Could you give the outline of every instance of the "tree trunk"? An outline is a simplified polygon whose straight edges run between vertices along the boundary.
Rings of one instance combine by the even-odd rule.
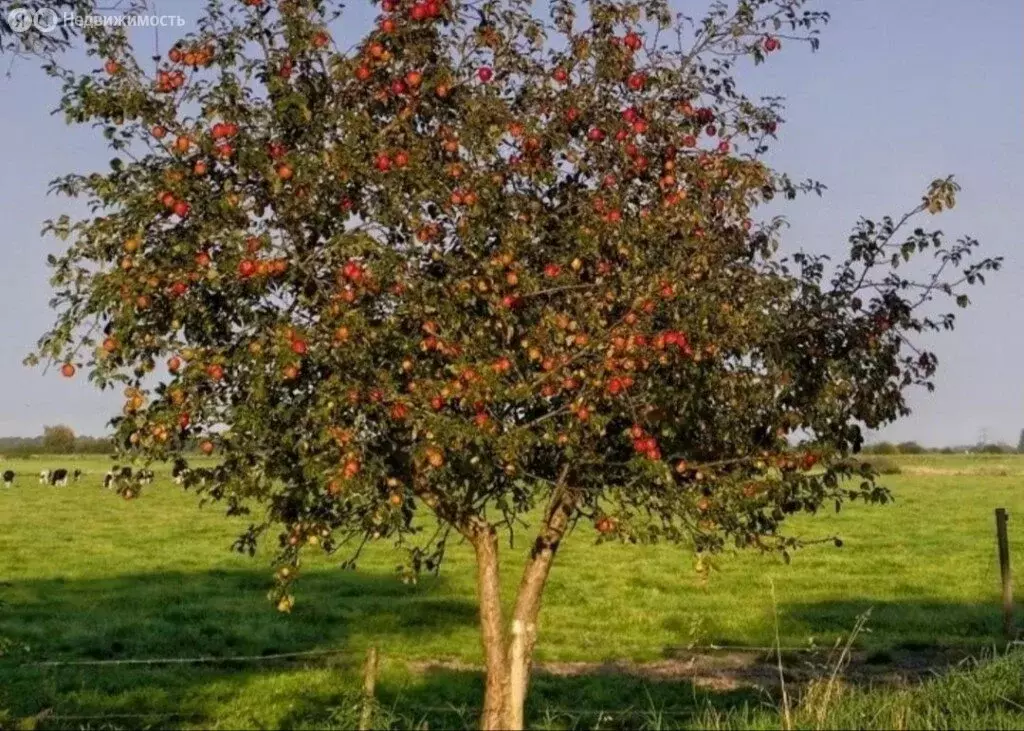
[[[485,666],[486,670],[484,704],[480,727],[486,731],[509,728],[507,713],[509,680],[500,595],[500,583],[497,536],[493,526],[481,526],[474,532],[473,541],[477,563],[478,594],[482,643],[485,655]]]
[[[481,634],[485,657],[486,680],[481,726],[485,731],[500,729],[522,730],[525,726],[524,708],[537,632],[537,624],[542,596],[558,546],[568,527],[573,505],[572,497],[560,487],[554,495],[541,531],[534,544],[520,583],[511,625],[511,640],[506,642],[501,605],[497,534],[493,526],[480,523],[469,534],[476,553]]]
[[[537,636],[537,626],[543,593],[556,552],[568,526],[573,504],[571,497],[565,490],[558,488],[554,496],[543,527],[535,542],[521,581],[512,620],[509,654],[509,681],[508,714],[509,728],[518,730],[525,728],[525,704],[532,664],[532,659]]]

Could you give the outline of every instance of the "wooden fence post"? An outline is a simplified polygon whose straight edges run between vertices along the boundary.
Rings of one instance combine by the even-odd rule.
[[[363,675],[362,707],[359,725],[359,731],[368,731],[373,728],[373,716],[375,700],[375,687],[378,668],[378,654],[375,646],[368,649]]]
[[[996,508],[995,513],[1000,567],[1002,590],[1003,624],[1004,637],[1008,640],[1015,640],[1013,609],[1012,576],[1007,527],[1008,514],[1005,508]]]

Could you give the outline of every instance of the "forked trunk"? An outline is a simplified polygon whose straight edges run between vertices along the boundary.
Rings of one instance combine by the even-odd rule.
[[[480,528],[474,535],[473,543],[477,558],[481,629],[486,663],[485,697],[481,723],[483,729],[523,729],[525,725],[525,703],[537,634],[537,625],[543,591],[559,544],[568,526],[573,502],[563,490],[557,490],[541,531],[533,547],[519,587],[511,625],[510,639],[506,643],[501,610],[497,533],[489,526]]]

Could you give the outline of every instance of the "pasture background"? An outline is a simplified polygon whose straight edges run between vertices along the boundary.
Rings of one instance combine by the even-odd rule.
[[[270,585],[269,550],[250,558],[229,551],[247,520],[226,518],[216,503],[199,508],[196,497],[173,484],[165,467],[139,500],[127,502],[101,487],[109,459],[42,457],[0,463],[20,475],[15,488],[0,492],[0,706],[21,717],[51,708],[58,716],[86,716],[51,725],[117,725],[117,714],[153,713],[154,722],[207,727],[337,725],[364,649],[375,644],[386,660],[381,680],[381,699],[416,717],[476,703],[480,677],[468,667],[480,661],[471,552],[455,542],[440,575],[406,586],[394,575],[399,556],[385,544],[366,552],[356,572],[340,572],[326,556],[306,561],[293,614],[282,617],[263,597]],[[895,458],[903,473],[885,477],[897,500],[884,508],[849,504],[840,512],[796,519],[789,530],[807,537],[840,535],[845,546],[817,545],[798,551],[789,567],[776,557],[745,553],[718,556],[706,583],[695,573],[692,554],[670,546],[596,545],[590,528],[577,529],[560,551],[543,608],[537,660],[549,663],[664,660],[707,645],[773,646],[776,614],[783,647],[829,646],[871,608],[869,630],[856,641],[880,664],[903,651],[948,648],[975,655],[1000,643],[999,585],[992,509],[1008,508],[1012,555],[1024,562],[1024,475],[1024,456],[925,455]],[[540,677],[530,701],[535,716],[546,707],[624,708],[648,702],[682,712],[758,703],[747,691],[716,692],[677,684],[650,684],[634,676]],[[351,650],[351,656],[318,663],[178,666],[38,667],[27,663],[51,660],[257,655],[331,648]],[[81,483],[61,490],[38,485],[39,469],[78,466],[87,473]],[[508,601],[518,580],[522,551],[504,553],[503,579]],[[426,662],[451,661],[444,670],[424,670]]]

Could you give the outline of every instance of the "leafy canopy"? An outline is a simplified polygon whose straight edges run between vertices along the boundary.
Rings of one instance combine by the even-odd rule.
[[[796,183],[763,161],[783,122],[780,100],[746,97],[732,76],[738,62],[767,60],[785,44],[815,43],[824,13],[803,10],[801,0],[716,1],[703,21],[674,14],[668,2],[553,1],[542,11],[524,0],[384,0],[376,23],[350,51],[335,47],[327,30],[342,6],[321,0],[213,0],[193,35],[179,40],[154,73],[116,29],[85,29],[88,51],[104,67],[81,75],[52,63],[49,69],[64,82],[63,111],[70,122],[96,125],[116,154],[109,170],[59,179],[54,189],[89,200],[93,216],[48,224],[69,246],[53,263],[58,321],[33,357],[85,370],[98,386],[124,388],[125,410],[116,420],[119,449],[142,460],[176,459],[196,447],[221,459],[216,470],[193,470],[186,482],[239,512],[264,504],[239,546],[251,549],[260,534],[280,524],[282,609],[301,546],[316,544],[329,551],[386,537],[410,548],[409,572],[437,566],[448,533],[486,522],[512,529],[558,485],[573,490],[572,518],[593,520],[605,539],[688,542],[703,552],[734,544],[786,550],[796,542],[779,531],[785,516],[850,499],[885,501],[887,492],[846,458],[862,444],[862,428],[877,428],[907,413],[907,387],[929,384],[936,358],[913,344],[916,334],[953,327],[953,316],[930,307],[937,296],[967,303],[960,286],[980,281],[999,259],[973,260],[974,239],[953,242],[908,222],[954,204],[953,180],[936,180],[921,204],[900,220],[860,221],[842,263],[815,254],[779,255],[783,218],[757,219],[757,208],[772,198],[822,190],[816,182]],[[906,262],[928,259],[935,273]],[[413,519],[425,507],[439,520]]]

